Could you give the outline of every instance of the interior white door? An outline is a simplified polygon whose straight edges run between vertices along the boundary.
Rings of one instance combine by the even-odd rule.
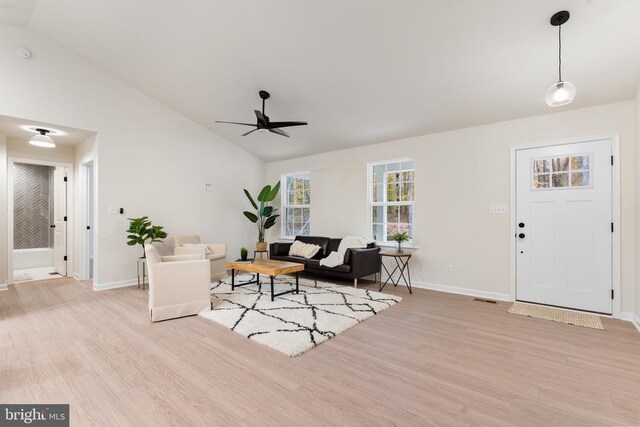
[[[517,300],[610,314],[612,310],[612,192],[611,140],[593,141],[532,149],[518,150],[516,156],[516,186],[517,190],[516,235],[517,282],[516,293]]]
[[[56,167],[54,174],[54,246],[54,268],[57,273],[66,277],[67,271],[67,257],[66,250],[67,244],[66,240],[67,236],[67,194],[66,169],[62,167]]]

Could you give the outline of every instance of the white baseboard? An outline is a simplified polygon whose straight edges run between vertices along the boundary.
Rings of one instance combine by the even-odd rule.
[[[478,290],[474,289],[451,286],[424,282],[412,281],[412,287],[426,289],[443,292],[464,295],[488,299],[504,301],[511,301],[510,294],[505,294]]]
[[[128,280],[120,281],[103,283],[97,284],[99,283],[93,283],[93,291],[100,291],[119,288],[137,285],[138,283],[137,279],[130,279]]]
[[[627,312],[623,312],[621,313],[620,314],[620,319],[622,320],[631,322],[636,328],[640,333],[640,316],[633,314],[635,313]]]
[[[8,290],[8,285],[5,283],[1,283],[0,286],[0,291],[4,291]]]

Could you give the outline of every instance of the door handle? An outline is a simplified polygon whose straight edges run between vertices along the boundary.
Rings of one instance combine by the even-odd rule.
[[[53,225],[50,225],[50,228],[55,228],[56,227],[54,223]]]
[[[524,233],[520,233],[519,232],[518,237],[521,239],[525,238],[525,234]]]
[[[524,228],[525,226],[525,224],[521,222],[518,224],[519,229],[520,228]]]

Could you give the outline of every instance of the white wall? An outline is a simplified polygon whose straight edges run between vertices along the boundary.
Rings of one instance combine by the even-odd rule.
[[[632,311],[633,301],[634,272],[635,186],[634,102],[619,103],[504,122],[328,153],[267,164],[267,182],[274,182],[285,172],[310,170],[312,178],[312,234],[338,237],[346,235],[367,235],[367,162],[412,156],[416,161],[415,240],[418,247],[411,261],[412,278],[418,282],[464,288],[490,296],[505,297],[510,293],[510,215],[491,215],[487,213],[489,203],[501,203],[509,206],[510,146],[616,132],[621,134],[622,212],[622,311]],[[446,264],[453,264],[453,274],[446,274]],[[270,234],[273,241],[279,234],[279,228]]]
[[[243,219],[241,212],[246,208],[242,187],[255,191],[261,186],[266,168],[262,161],[179,114],[33,32],[20,28],[0,25],[0,114],[97,132],[98,179],[97,238],[99,262],[95,280],[98,285],[125,283],[135,278],[135,262],[140,250],[126,246],[127,217],[148,215],[158,224],[164,225],[170,234],[199,233],[204,240],[228,243],[230,251],[229,258],[235,257],[242,245],[250,245],[255,239],[252,225]],[[28,46],[34,54],[30,60],[19,59],[14,53],[15,46]],[[108,205],[125,208],[125,215],[107,215]],[[214,183],[214,192],[205,192],[205,183]],[[0,188],[6,187],[6,173],[0,177]],[[0,248],[0,259],[6,258],[6,244]],[[0,227],[6,230],[6,218]]]

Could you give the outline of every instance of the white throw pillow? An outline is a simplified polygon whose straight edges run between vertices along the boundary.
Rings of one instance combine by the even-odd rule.
[[[307,244],[300,241],[294,241],[291,246],[289,252],[289,256],[299,256],[304,258],[309,259],[316,255],[321,248],[319,245],[311,244]]]

